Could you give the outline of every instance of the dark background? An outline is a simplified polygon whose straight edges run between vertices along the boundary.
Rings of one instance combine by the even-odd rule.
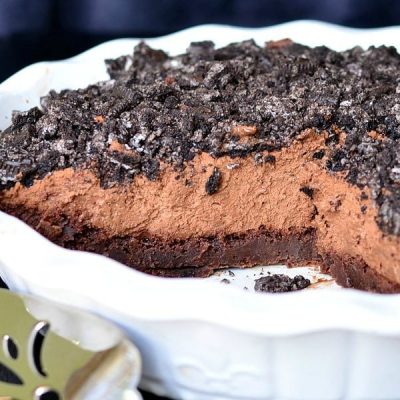
[[[218,23],[254,27],[274,24],[297,19],[315,19],[355,27],[374,27],[400,24],[400,0],[395,0],[0,0],[0,82],[19,69],[36,61],[65,58],[76,54],[103,41],[120,37],[147,37],[163,35],[190,26],[207,23]]]
[[[0,0],[0,82],[21,68],[36,61],[60,59],[72,56],[104,41],[121,37],[149,37],[167,34],[194,25],[209,23],[217,23],[253,27],[266,26],[298,19],[314,19],[349,26],[361,28],[400,25],[400,0]],[[157,399],[150,395],[145,395],[145,400]]]

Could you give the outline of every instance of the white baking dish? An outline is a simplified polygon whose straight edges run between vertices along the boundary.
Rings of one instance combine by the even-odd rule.
[[[400,399],[400,380],[398,376],[400,361],[400,295],[376,295],[357,291],[332,288],[277,295],[256,294],[233,285],[221,285],[217,279],[165,279],[147,276],[101,256],[62,249],[52,244],[18,220],[0,213],[0,274],[11,288],[21,292],[32,293],[89,310],[112,320],[125,329],[141,350],[144,363],[142,388],[179,399],[296,399],[301,400],[342,399],[367,400]],[[55,63],[39,63],[26,68],[0,85],[0,129],[8,126],[12,109],[26,109],[39,103],[39,97],[51,89],[75,88],[107,78],[102,59],[130,53],[138,39],[125,39],[106,43],[68,60]],[[346,29],[314,22],[303,21],[262,29],[244,29],[216,26],[202,26],[162,38],[148,40],[151,45],[175,53],[184,51],[190,41],[212,39],[219,45],[250,38],[262,43],[267,40],[290,37],[299,42],[311,45],[324,44],[336,49],[343,49],[359,44],[365,47],[371,44],[400,45],[400,27],[368,31]]]

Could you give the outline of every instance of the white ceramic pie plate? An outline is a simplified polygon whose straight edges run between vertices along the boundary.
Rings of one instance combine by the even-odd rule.
[[[290,399],[307,400],[336,399],[379,400],[400,398],[400,296],[378,295],[330,287],[326,290],[307,290],[295,293],[275,295],[258,294],[243,290],[242,285],[251,284],[250,271],[242,273],[235,284],[223,285],[221,276],[205,280],[187,279],[165,279],[146,276],[102,256],[60,249],[17,220],[0,212],[0,273],[12,289],[41,296],[83,308],[108,318],[124,328],[141,350],[144,361],[142,388],[158,393],[185,400],[224,399]],[[39,63],[26,68],[0,85],[0,129],[8,126],[12,109],[25,109],[38,104],[39,97],[51,89],[76,88],[107,78],[102,60],[130,53],[138,39],[124,39],[105,43],[69,60],[53,63]],[[354,30],[308,21],[301,21],[263,29],[242,29],[218,26],[202,26],[148,41],[151,45],[176,53],[184,51],[190,41],[212,39],[219,45],[252,37],[260,44],[267,40],[289,37],[309,45],[324,44],[336,49],[343,49],[359,44],[363,46],[387,44],[400,46],[400,27],[369,31]]]

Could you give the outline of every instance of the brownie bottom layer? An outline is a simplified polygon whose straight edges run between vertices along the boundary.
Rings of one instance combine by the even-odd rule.
[[[324,254],[321,258],[320,267],[321,265],[321,272],[329,274],[334,277],[337,283],[343,287],[360,289],[372,292],[383,293],[400,293],[400,285],[387,279],[368,266],[361,258],[356,258],[345,255],[331,253],[329,254]]]
[[[102,239],[102,235],[93,231],[88,235],[84,235],[83,240],[61,241],[61,245],[68,248],[90,251],[108,256],[122,263],[149,274],[167,277],[208,277],[215,271],[230,266],[247,267],[259,265],[285,264],[291,266],[318,264],[322,272],[330,274],[343,287],[353,288],[382,293],[393,293],[400,292],[400,285],[392,282],[377,273],[361,259],[332,253],[317,254],[315,243],[315,232],[310,229],[299,232],[284,233],[260,229],[259,231],[238,235],[230,235],[223,238],[209,237],[167,242],[157,239],[142,238],[136,239],[120,237],[111,239]]]
[[[318,262],[318,256],[315,251],[315,238],[312,230],[307,230],[284,235],[278,232],[272,232],[261,229],[259,231],[251,232],[241,235],[230,235],[222,238],[212,237],[207,237],[166,242],[155,238],[145,238],[135,239],[123,237],[108,239],[103,239],[99,233],[93,231],[89,234],[82,236],[83,240],[65,241],[58,242],[65,247],[101,253],[125,264],[147,273],[170,277],[205,277],[211,275],[215,270],[230,266],[252,266],[262,264],[269,264],[284,263],[288,265],[297,265],[301,263],[313,263]]]
[[[281,263],[290,266],[313,264],[320,265],[322,272],[329,273],[342,286],[383,293],[393,293],[400,292],[400,285],[390,281],[370,268],[361,258],[355,258],[345,254],[327,253],[318,253],[316,245],[315,231],[311,229],[286,233],[271,231],[262,228],[256,231],[250,231],[245,234],[231,235],[223,237],[206,237],[183,240],[166,241],[155,238],[109,237],[106,232],[72,223],[62,218],[50,218],[51,224],[46,222],[36,213],[29,210],[6,210],[23,220],[53,242],[66,248],[93,252],[105,255],[140,271],[154,275],[168,277],[207,277],[216,270],[229,266],[247,267],[257,265],[264,265]]]

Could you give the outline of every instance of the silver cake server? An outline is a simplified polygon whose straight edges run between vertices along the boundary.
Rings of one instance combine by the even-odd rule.
[[[139,353],[135,346],[127,340],[120,330],[111,324],[93,315],[35,297],[16,294],[0,288],[0,400],[64,400],[68,399],[85,400],[140,400],[140,395],[136,390],[141,370],[141,362]]]

